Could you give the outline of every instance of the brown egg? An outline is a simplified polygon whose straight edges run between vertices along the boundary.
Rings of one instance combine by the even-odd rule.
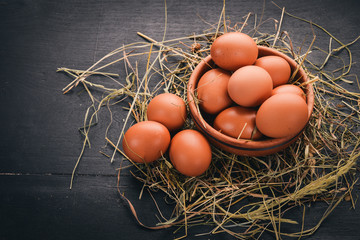
[[[239,105],[246,107],[252,107],[260,105],[263,102],[270,96],[273,88],[273,84],[270,76],[268,72],[262,68],[257,66],[246,66],[239,69],[233,73],[229,80],[228,87],[228,93],[231,99]]]
[[[173,138],[170,145],[169,152],[170,159],[175,168],[181,173],[187,176],[198,176],[204,173],[208,168],[211,162],[212,155],[210,146],[207,140],[199,131],[187,129],[179,132]]]
[[[241,67],[248,65],[252,65],[256,60],[258,56],[258,49],[256,44],[254,40],[249,36],[243,33],[237,32],[230,32],[224,34],[216,39],[213,43],[210,50],[210,54],[215,64],[222,68],[226,70],[234,71]]]
[[[256,140],[262,137],[262,135],[256,128],[255,124],[256,114],[256,110],[251,108],[247,108],[239,106],[235,106],[226,109],[218,114],[214,121],[214,128],[219,131],[226,135],[233,137],[233,138],[250,139]]]
[[[277,87],[272,90],[272,95],[284,93],[293,93],[300,96],[306,101],[306,96],[305,94],[301,88],[295,85],[291,84],[284,84],[286,85],[281,85]]]
[[[274,95],[269,98],[262,104],[258,110],[256,118],[256,125],[260,132],[269,137],[276,138],[288,137],[293,136],[300,132],[304,128],[307,123],[308,117],[308,112],[307,105],[303,98],[295,94],[289,93],[283,93]]]
[[[260,58],[255,61],[255,65],[264,68],[270,75],[272,79],[273,83],[273,87],[276,87],[283,84],[287,83],[289,80],[291,72],[291,69],[289,64],[286,60],[281,57],[277,56],[265,56]]]
[[[154,161],[160,158],[167,150],[170,143],[170,134],[168,130],[165,126],[160,123],[153,121],[142,121],[144,122],[139,122],[130,127],[125,134],[122,142],[122,146],[125,154],[133,161],[139,163],[149,163]]]
[[[185,103],[182,98],[174,94],[170,93],[164,93],[159,95],[158,95],[152,99],[148,105],[147,112],[147,116],[148,120],[155,121],[161,123],[166,127],[167,127],[169,131],[174,131],[180,129],[184,125],[186,117],[186,107]]]
[[[224,70],[218,68],[216,69],[212,69],[206,72],[199,80],[197,88],[198,98],[200,101],[200,107],[206,112],[211,114],[215,114],[221,111],[231,105],[232,101],[229,96],[227,90],[228,82],[230,78],[230,73]]]

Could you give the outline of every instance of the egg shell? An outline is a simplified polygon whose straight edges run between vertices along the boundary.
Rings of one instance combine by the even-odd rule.
[[[295,94],[289,93],[283,93],[274,95],[269,98],[262,104],[258,110],[256,117],[256,125],[260,132],[269,137],[274,138],[280,138],[293,136],[300,132],[304,128],[307,123],[308,115],[308,110],[307,105],[303,99],[303,98]]]
[[[125,154],[133,161],[139,163],[149,163],[154,161],[160,158],[167,150],[169,146],[170,142],[170,134],[168,130],[165,126],[160,123],[153,121],[143,121],[135,124],[128,129],[125,134],[122,142],[122,146]]]
[[[158,122],[162,124],[167,127],[170,132],[180,129],[184,125],[186,118],[186,107],[185,103],[182,98],[174,94],[170,93],[164,93],[158,95],[151,100],[148,105],[147,110],[147,119],[149,120]]]
[[[295,85],[291,84],[284,84],[286,85],[281,85],[277,87],[272,90],[272,95],[286,93],[292,93],[301,96],[306,102],[306,96],[303,90],[299,87]]]
[[[241,67],[253,64],[256,60],[258,56],[258,49],[256,44],[254,40],[249,36],[243,33],[237,32],[230,32],[222,35],[215,40],[212,45],[210,49],[210,54],[215,64],[223,69],[227,70],[234,71]]]
[[[211,150],[209,143],[205,137],[199,132],[191,129],[186,129],[188,130],[183,130],[176,134],[171,141],[169,152],[169,156],[171,161],[173,165],[178,171],[184,175],[189,176],[198,176],[204,173],[208,168],[211,162],[212,155]]]
[[[228,94],[227,88],[228,84],[231,74],[224,70],[218,68],[216,69],[212,69],[206,72],[200,79],[197,88],[198,98],[200,101],[200,105],[201,109],[210,114],[215,114],[230,106],[233,103]]]
[[[265,56],[260,58],[259,58],[255,61],[255,65],[261,67],[267,71],[270,75],[272,79],[274,88],[280,85],[288,83],[291,73],[291,68],[289,64],[286,60],[281,57],[277,56]]]
[[[224,110],[218,114],[214,121],[214,128],[224,134],[230,136],[234,138],[249,139],[255,140],[261,138],[262,134],[256,129],[256,125],[255,121],[256,117],[256,110],[252,108],[247,108],[239,106],[234,106]]]
[[[239,69],[232,74],[229,80],[228,87],[228,93],[231,99],[239,105],[246,107],[254,107],[259,105],[271,96],[273,85],[271,77],[267,71],[260,67],[251,65],[252,66],[246,66]]]

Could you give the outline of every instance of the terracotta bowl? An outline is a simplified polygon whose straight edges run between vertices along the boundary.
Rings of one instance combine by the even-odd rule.
[[[284,137],[286,138],[272,139],[268,138],[263,140],[259,140],[255,141],[242,139],[236,139],[223,134],[216,130],[202,117],[203,113],[199,112],[194,100],[197,84],[202,75],[207,71],[216,66],[209,55],[201,62],[198,65],[194,70],[189,80],[187,88],[188,93],[187,94],[191,116],[197,127],[208,139],[212,144],[225,151],[239,155],[254,156],[263,156],[275,153],[285,148],[294,142],[301,134],[303,130],[294,136]],[[291,65],[292,72],[297,69],[298,65],[293,59],[282,53],[274,49],[262,46],[258,46],[259,52],[259,57],[264,56],[273,55],[282,57]],[[307,84],[305,90],[308,108],[308,121],[310,119],[314,104],[314,96],[312,84]],[[308,77],[304,70],[300,68],[297,73],[296,78],[300,78],[300,82],[304,82],[308,81]]]

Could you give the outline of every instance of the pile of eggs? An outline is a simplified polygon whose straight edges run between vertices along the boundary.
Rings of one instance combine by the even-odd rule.
[[[213,127],[225,135],[239,139],[260,140],[264,138],[281,138],[293,136],[300,132],[306,125],[308,117],[308,108],[303,90],[298,86],[288,83],[291,76],[291,67],[286,60],[278,56],[268,56],[258,57],[258,48],[254,40],[246,34],[235,32],[230,32],[218,37],[211,46],[211,58],[218,67],[210,70],[203,74],[199,81],[196,89],[200,107],[202,111],[214,116]]]
[[[212,126],[218,131],[228,136],[238,139],[260,140],[267,138],[281,138],[293,136],[300,132],[306,125],[308,118],[308,108],[305,95],[302,89],[296,85],[288,84],[291,73],[291,67],[285,59],[277,56],[270,56],[258,57],[258,47],[252,38],[245,34],[237,32],[224,33],[214,41],[210,50],[211,58],[217,67],[210,69],[202,75],[196,87],[196,92],[201,110],[213,118]],[[207,139],[198,130],[188,129],[182,130],[187,116],[186,104],[182,98],[174,94],[164,93],[153,98],[148,105],[147,112],[147,121],[139,122],[130,127],[124,135],[122,145],[124,152],[128,158],[137,163],[150,163],[159,159],[167,153],[174,168],[186,176],[198,176],[204,173],[210,165],[212,156],[211,148]]]
[[[147,112],[147,121],[138,122],[129,128],[124,135],[122,145],[124,152],[128,158],[137,163],[150,163],[162,157],[168,151],[169,157],[172,164],[179,172],[187,176],[197,176],[203,174],[208,168],[211,162],[212,154],[210,145],[206,138],[198,131],[190,129],[181,130],[185,122],[187,116],[186,105],[182,98],[172,93],[163,93],[153,98],[148,105]]]

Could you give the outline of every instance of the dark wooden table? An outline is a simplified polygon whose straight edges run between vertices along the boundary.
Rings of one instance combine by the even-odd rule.
[[[124,44],[142,40],[135,32],[139,31],[157,40],[161,40],[164,28],[164,1],[152,1],[68,0],[64,1],[0,0],[0,7],[0,144],[0,239],[171,239],[182,235],[183,231],[173,234],[174,228],[156,231],[147,230],[137,225],[129,210],[119,198],[116,187],[116,169],[119,165],[120,156],[112,164],[98,152],[105,145],[104,136],[105,123],[95,127],[91,133],[92,148],[87,150],[79,166],[73,189],[69,190],[70,176],[81,148],[82,137],[77,130],[82,124],[89,98],[82,91],[81,87],[64,96],[60,90],[71,80],[66,74],[56,73],[58,67],[85,69],[109,51]],[[353,41],[360,33],[360,4],[357,0],[285,1],[278,0],[277,4],[292,13],[321,25],[345,43]],[[167,0],[168,26],[166,38],[170,39],[201,32],[209,26],[196,15],[211,23],[217,23],[222,7],[222,1],[183,1]],[[360,206],[358,200],[354,211],[349,202],[341,203],[310,239],[360,239]],[[146,193],[141,201],[137,199],[142,186],[129,175],[124,175],[120,187],[137,207],[141,221],[150,225],[156,220],[153,201]],[[261,14],[264,1],[228,0],[226,4],[226,14],[234,24],[249,12]],[[297,20],[285,16],[282,27],[289,32],[296,44],[300,45],[303,40],[312,38],[309,26]],[[313,216],[307,222],[308,226],[314,225],[326,208],[326,204],[319,203],[306,210]],[[189,229],[189,239],[233,239],[225,235],[209,235],[198,237],[193,236],[204,231],[200,228]],[[264,18],[280,19],[281,10],[267,0]],[[317,46],[328,49],[329,37],[319,33],[316,42]],[[351,46],[354,62],[360,62],[360,42]],[[360,68],[355,64],[351,73],[360,75]],[[273,239],[271,235],[265,234],[262,239]],[[355,194],[359,194],[359,185],[355,185]],[[109,117],[103,114],[106,123]],[[114,120],[121,122],[121,118]]]

